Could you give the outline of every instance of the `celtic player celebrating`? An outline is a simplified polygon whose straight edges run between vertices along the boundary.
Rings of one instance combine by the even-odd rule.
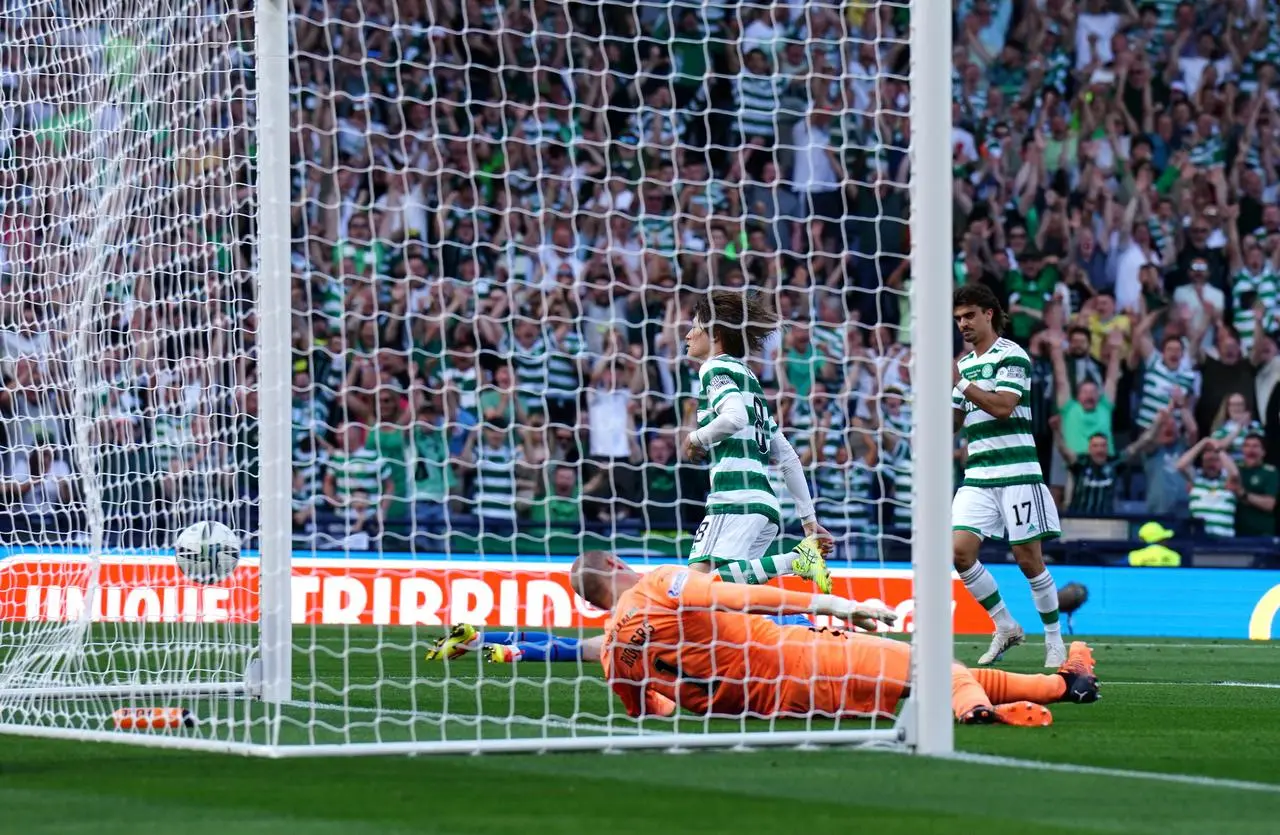
[[[763,583],[780,574],[795,574],[813,580],[824,594],[831,586],[823,555],[832,545],[830,534],[818,524],[804,469],[792,445],[781,434],[766,405],[761,384],[745,362],[749,350],[759,350],[768,336],[778,328],[778,318],[760,296],[730,291],[713,291],[695,306],[693,324],[686,336],[688,356],[701,361],[697,428],[689,433],[685,449],[689,460],[698,460],[711,453],[711,486],[706,516],[695,534],[690,561],[697,571],[716,571],[724,580],[752,584]],[[770,461],[778,463],[808,537],[797,549],[781,556],[766,556],[781,531],[781,509],[768,477]]]
[[[1003,603],[995,580],[978,559],[979,546],[986,537],[1007,537],[1018,565],[1028,579],[1045,630],[1046,666],[1059,667],[1068,657],[1060,632],[1057,589],[1042,557],[1041,540],[1061,535],[1056,506],[1044,483],[1031,430],[1030,359],[1019,345],[999,336],[1006,318],[993,293],[983,285],[966,285],[957,289],[953,298],[954,318],[966,342],[975,349],[958,361],[953,399],[957,427],[963,426],[969,448],[965,477],[953,500],[953,561],[966,587],[985,608],[997,627],[989,648],[979,659],[978,664],[994,664],[1007,649],[1024,642],[1024,632]]]

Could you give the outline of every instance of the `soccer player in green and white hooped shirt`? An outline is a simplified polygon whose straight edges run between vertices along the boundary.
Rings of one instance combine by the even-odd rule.
[[[965,480],[952,501],[953,561],[962,581],[991,617],[997,627],[989,648],[977,662],[992,665],[1008,649],[1025,641],[1023,629],[1006,609],[995,580],[977,558],[984,538],[1006,537],[1020,568],[1028,580],[1045,632],[1045,666],[1057,668],[1068,659],[1061,635],[1057,588],[1043,560],[1041,541],[1061,535],[1056,505],[1045,484],[1031,430],[1030,359],[1020,345],[999,336],[1006,319],[997,299],[985,285],[967,284],[954,291],[953,314],[962,336],[974,349],[958,360],[953,400],[956,427],[963,427],[968,446]]]
[[[813,580],[823,594],[830,590],[830,577],[822,555],[832,547],[831,536],[817,521],[804,466],[768,411],[761,384],[745,362],[749,350],[758,350],[779,325],[777,316],[759,296],[720,289],[702,298],[694,308],[694,321],[685,338],[689,357],[701,361],[698,427],[687,435],[685,454],[693,462],[711,454],[711,487],[707,502],[707,514],[695,534],[689,563],[695,570],[718,573],[725,580],[756,584],[787,573]],[[778,463],[805,529],[806,541],[784,556],[767,556],[781,530],[781,515],[777,496],[770,485],[768,470],[771,461]]]

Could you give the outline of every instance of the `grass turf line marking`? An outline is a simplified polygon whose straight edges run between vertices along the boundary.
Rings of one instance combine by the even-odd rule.
[[[292,700],[284,704],[288,707],[318,711],[339,711],[349,713],[371,714],[437,721],[460,722],[464,724],[480,724],[487,719],[494,721],[503,720],[523,725],[555,727],[574,730],[580,730],[629,735],[642,735],[651,731],[628,726],[612,726],[570,721],[551,718],[539,719],[516,715],[499,717],[468,714],[443,714],[435,712],[388,708],[373,708],[315,701]]]
[[[1274,643],[1257,641],[1251,642],[1244,638],[1235,643],[1212,643],[1208,642],[1188,643],[1134,642],[1114,639],[1097,640],[1085,636],[1074,639],[1084,641],[1094,648],[1107,647],[1146,649],[1217,650],[1247,650],[1280,652],[1280,646]],[[373,654],[383,651],[408,651],[416,652],[431,645],[431,640],[421,640],[416,643],[403,642],[387,639],[385,643],[375,644],[366,643],[362,638],[354,639],[342,636],[318,636],[312,639],[295,642],[295,650],[302,650],[310,646],[341,646],[362,654]],[[955,640],[954,645],[958,647],[988,647],[990,638],[979,640]],[[550,631],[553,627],[522,627],[505,631]],[[559,637],[577,637],[570,635],[562,635]],[[891,634],[888,637],[905,637]],[[441,627],[422,627],[428,629]]]
[[[1174,773],[1155,772],[1064,763],[1057,763],[981,754],[957,752],[943,758],[949,760],[975,764],[1043,771],[1170,783],[1217,789],[1224,789],[1274,794],[1280,794],[1280,784],[1266,783]]]
[[[1154,681],[1111,681],[1102,678],[1099,683],[1103,686],[1117,685],[1122,686],[1167,687],[1219,687],[1261,689],[1275,689],[1280,690],[1280,684],[1274,683],[1234,681],[1214,681],[1208,682],[1168,681],[1164,682]]]
[[[1174,649],[1227,650],[1256,650],[1278,652],[1280,648],[1273,644],[1265,642],[1248,642],[1244,639],[1237,643],[1142,643],[1119,640],[1107,640],[1095,641],[1086,637],[1076,638],[1087,643],[1093,648],[1106,647],[1146,649]],[[979,641],[956,640],[955,646],[988,648],[990,639]]]

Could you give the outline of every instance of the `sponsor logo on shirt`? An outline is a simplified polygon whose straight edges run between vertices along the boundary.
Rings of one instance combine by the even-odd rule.
[[[667,591],[667,595],[671,598],[675,599],[679,598],[688,579],[688,571],[680,571],[672,579]]]
[[[708,385],[708,396],[713,398],[720,391],[724,389],[735,385],[733,379],[727,375],[720,374],[713,377]]]

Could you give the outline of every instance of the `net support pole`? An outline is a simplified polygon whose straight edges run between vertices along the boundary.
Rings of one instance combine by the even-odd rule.
[[[918,1],[912,10],[910,41],[911,181],[911,296],[913,355],[913,458],[922,469],[913,481],[914,664],[913,721],[907,724],[908,742],[921,754],[946,755],[954,751],[954,730],[951,712],[951,665],[953,656],[951,522],[953,429],[950,396],[952,385],[952,193],[950,102],[951,17],[939,9],[927,9]]]
[[[276,704],[290,700],[292,643],[291,624],[291,383],[290,142],[288,0],[259,0],[255,5],[256,41],[258,252],[258,347],[260,474],[259,483],[261,699]]]

